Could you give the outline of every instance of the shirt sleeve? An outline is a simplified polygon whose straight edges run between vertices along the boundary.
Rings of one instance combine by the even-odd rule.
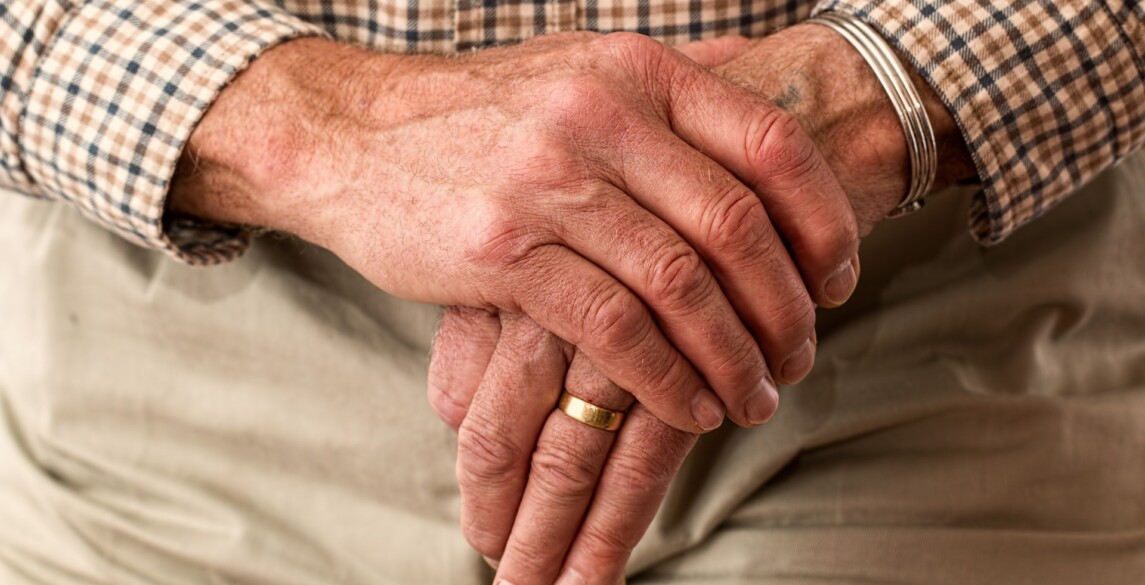
[[[971,208],[970,224],[975,237],[985,244],[995,244],[1060,201],[1085,182],[1143,145],[1145,141],[1145,6],[1138,0],[827,0],[816,7],[816,13],[828,10],[849,12],[874,27],[911,62],[943,100],[959,126],[975,162],[983,190]]]
[[[180,222],[164,226],[163,213],[167,188],[186,140],[216,95],[254,58],[269,47],[297,36],[319,34],[316,29],[266,2],[243,0],[210,0],[143,2],[136,0],[20,0],[0,4],[0,187],[34,196],[67,201],[98,222],[134,242],[167,251],[184,262],[209,265],[238,255],[250,240],[243,228]]]

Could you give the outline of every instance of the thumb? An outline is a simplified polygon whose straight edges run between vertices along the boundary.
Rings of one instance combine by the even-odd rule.
[[[730,35],[709,39],[695,41],[673,47],[686,56],[706,68],[715,68],[733,60],[745,52],[753,43],[752,39],[737,35]]]

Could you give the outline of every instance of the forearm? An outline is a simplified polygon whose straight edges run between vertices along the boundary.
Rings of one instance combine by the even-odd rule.
[[[296,36],[317,34],[313,28],[265,0],[208,0],[153,3],[124,0],[78,3],[39,0],[6,2],[0,24],[0,59],[12,59],[0,72],[0,186],[69,202],[110,229],[136,243],[166,250],[186,262],[209,263],[229,257],[242,241],[222,229],[206,240],[186,242],[164,228],[162,220],[167,184],[187,135],[206,107],[229,79],[264,49]]]
[[[189,216],[208,221],[286,231],[316,239],[308,230],[341,187],[344,172],[353,172],[348,163],[344,169],[329,167],[334,162],[317,155],[329,152],[332,146],[323,140],[337,135],[345,139],[362,134],[352,129],[377,118],[379,111],[393,115],[402,102],[393,98],[374,109],[378,96],[367,83],[355,83],[355,79],[374,80],[385,76],[403,57],[372,53],[332,41],[320,39],[300,39],[283,44],[265,53],[234,80],[212,105],[188,141],[177,166],[167,203],[170,216]],[[356,104],[358,111],[347,111]]]

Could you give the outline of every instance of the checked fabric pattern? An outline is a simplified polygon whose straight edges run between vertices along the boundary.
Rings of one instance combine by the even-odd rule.
[[[447,53],[517,42],[536,35],[568,30],[635,31],[672,43],[730,34],[761,36],[822,10],[848,11],[875,26],[922,74],[953,112],[974,158],[984,190],[971,211],[971,230],[982,243],[997,242],[1145,143],[1145,9],[1140,0],[257,0],[4,0],[0,5],[0,188],[68,202],[133,242],[164,250],[191,264],[210,264],[236,257],[248,243],[244,229],[163,221],[164,198],[183,144],[218,92],[253,59],[270,46],[298,36],[321,35],[386,51]]]

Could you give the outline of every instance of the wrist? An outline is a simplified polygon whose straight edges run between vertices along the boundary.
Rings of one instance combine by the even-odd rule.
[[[167,212],[214,222],[285,231],[316,241],[321,210],[333,208],[327,200],[340,192],[341,175],[333,172],[331,159],[337,146],[333,141],[351,140],[362,119],[353,109],[371,110],[376,96],[367,92],[369,85],[355,80],[376,80],[387,75],[396,57],[376,54],[323,39],[309,38],[288,41],[264,53],[221,92],[187,141],[171,185],[167,203]]]
[[[762,40],[742,58],[729,65],[724,72],[741,83],[746,83],[795,115],[819,146],[822,153],[851,199],[862,233],[866,232],[899,204],[907,190],[911,176],[909,153],[903,127],[890,100],[869,65],[847,41],[829,28],[806,24],[788,28]],[[939,166],[933,191],[975,175],[974,167],[957,126],[942,102],[928,85],[912,71],[912,79],[922,98],[934,128],[938,147]]]

